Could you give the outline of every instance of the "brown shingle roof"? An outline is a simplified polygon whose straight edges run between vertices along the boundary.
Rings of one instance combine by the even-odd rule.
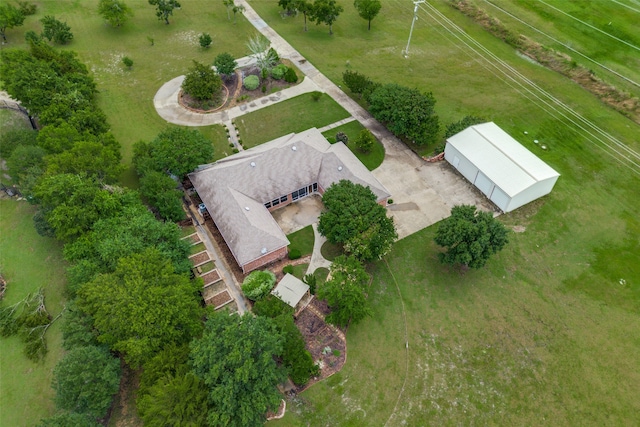
[[[342,178],[370,187],[380,202],[391,195],[343,143],[330,144],[317,129],[313,128],[298,134],[290,134],[200,168],[189,175],[190,179],[237,261],[242,266],[266,254],[288,245],[289,241],[263,204],[315,182],[325,189]]]

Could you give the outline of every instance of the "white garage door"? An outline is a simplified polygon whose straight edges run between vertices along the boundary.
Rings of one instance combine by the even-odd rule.
[[[498,187],[496,186],[493,191],[489,199],[494,202],[502,211],[506,212],[506,208],[509,202],[509,196]]]
[[[474,185],[484,194],[489,197],[491,194],[491,192],[493,184],[481,171],[479,171],[475,180]]]

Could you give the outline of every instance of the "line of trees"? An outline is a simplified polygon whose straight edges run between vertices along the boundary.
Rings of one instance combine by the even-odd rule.
[[[336,0],[279,0],[278,4],[284,11],[288,15],[296,15],[300,12],[304,18],[304,31],[307,32],[307,20],[314,22],[318,25],[325,24],[329,27],[329,34],[333,34],[332,26],[344,9]],[[381,9],[382,5],[380,0],[355,0],[353,4],[360,17],[368,21],[368,29],[371,30],[371,21],[377,16]]]

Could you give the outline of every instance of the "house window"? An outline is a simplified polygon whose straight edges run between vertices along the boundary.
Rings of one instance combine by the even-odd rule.
[[[318,191],[318,185],[317,183],[313,183],[312,188],[313,186],[313,191],[316,192]]]
[[[293,192],[291,196],[292,196],[292,200],[294,201],[298,199],[299,191],[297,190]]]
[[[271,207],[271,202],[268,202],[263,205],[267,208],[267,209]]]
[[[283,196],[280,198],[280,202],[283,203],[284,203],[288,200],[288,196],[284,195],[286,196]]]
[[[308,194],[308,190],[306,186],[298,190],[299,199],[307,195]]]
[[[277,198],[275,199],[271,202],[274,207],[280,204],[280,199]]]

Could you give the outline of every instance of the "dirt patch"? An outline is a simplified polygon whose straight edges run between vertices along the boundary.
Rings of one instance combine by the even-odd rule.
[[[220,276],[217,270],[212,270],[200,276],[203,280],[204,285],[206,286],[207,284],[214,283],[220,280]]]
[[[122,373],[119,391],[110,410],[104,425],[112,425],[116,427],[133,427],[142,426],[142,421],[138,416],[135,404],[136,398],[136,393],[139,387],[141,370],[133,371],[122,362]]]
[[[526,229],[526,227],[524,226],[520,226],[521,225],[517,226],[513,226],[512,228],[514,232],[519,233],[523,233]]]
[[[188,241],[191,245],[195,245],[202,242],[198,234],[196,233],[193,234],[188,236],[187,236],[184,238],[183,239]]]
[[[311,379],[305,386],[296,388],[296,392],[301,392],[316,383],[332,375],[341,369],[346,361],[346,341],[344,337],[344,332],[327,324],[323,319],[321,314],[329,311],[324,302],[315,299],[296,318],[295,323],[301,332],[305,340],[307,350],[311,353],[313,359],[320,367],[320,376]]]
[[[225,290],[217,294],[206,300],[205,301],[206,304],[212,306],[216,309],[229,303],[233,300],[229,294],[227,290]]]

